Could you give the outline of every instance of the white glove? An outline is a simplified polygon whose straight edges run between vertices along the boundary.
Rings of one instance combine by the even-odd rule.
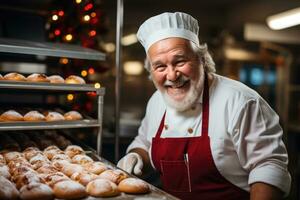
[[[143,162],[142,158],[139,154],[132,152],[126,155],[117,163],[117,167],[118,167],[129,173],[132,173],[136,175],[140,175],[142,174]]]

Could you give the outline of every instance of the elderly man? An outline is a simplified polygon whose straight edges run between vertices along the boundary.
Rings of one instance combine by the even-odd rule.
[[[149,64],[147,68],[157,89],[148,103],[145,116],[139,129],[139,133],[127,149],[128,154],[119,161],[118,166],[130,173],[140,175],[144,169],[151,165],[159,172],[163,185],[164,190],[182,199],[203,199],[207,200],[252,199],[279,199],[288,194],[290,189],[291,178],[287,169],[288,157],[285,146],[282,140],[282,129],[279,124],[279,117],[262,98],[259,94],[241,83],[216,74],[214,63],[205,45],[200,45],[198,37],[198,22],[191,16],[184,13],[176,12],[174,13],[164,13],[153,17],[145,21],[138,30],[137,37],[145,49]]]

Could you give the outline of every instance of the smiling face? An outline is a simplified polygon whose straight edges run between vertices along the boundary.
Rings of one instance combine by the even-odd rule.
[[[203,88],[204,72],[203,67],[198,56],[192,49],[190,41],[180,38],[168,38],[155,43],[148,49],[148,58],[151,64],[151,70],[150,72],[156,88],[161,92],[167,104],[179,111],[185,111],[195,104],[201,93]]]

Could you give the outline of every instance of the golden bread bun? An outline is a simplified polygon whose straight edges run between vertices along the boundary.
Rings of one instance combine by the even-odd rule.
[[[53,156],[51,160],[53,162],[59,160],[64,160],[70,162],[71,162],[71,160],[67,155],[63,154],[57,154]]]
[[[23,153],[24,157],[28,160],[30,160],[30,159],[38,154],[42,154],[42,152],[36,147],[29,147],[27,148],[23,151]]]
[[[26,80],[29,82],[50,82],[50,81],[45,74],[42,74],[34,73],[32,74],[28,76],[27,76]]]
[[[40,161],[48,162],[50,161],[46,158],[48,157],[46,157],[42,154],[38,154],[36,155],[29,160],[29,163],[33,165],[37,162]]]
[[[95,180],[97,177],[97,175],[87,172],[81,171],[83,172],[75,172],[71,177],[72,180],[76,181],[85,186],[90,182],[93,180]]]
[[[3,77],[0,73],[0,80],[3,80]]]
[[[67,155],[71,158],[72,158],[76,155],[83,154],[85,154],[84,150],[79,146],[75,145],[69,145],[65,150],[65,154]]]
[[[62,167],[61,171],[66,175],[70,177],[75,173],[78,172],[83,172],[84,170],[84,169],[81,165],[75,164],[70,164],[72,163],[68,164],[67,164]]]
[[[70,84],[84,84],[86,83],[84,79],[78,76],[72,75],[71,75],[65,79],[65,83]]]
[[[117,184],[119,184],[119,182],[120,182],[124,179],[128,177],[125,173],[120,170],[114,170],[108,169],[110,170],[107,170],[103,172],[99,175],[99,178],[107,179]]]
[[[10,179],[11,175],[10,174],[9,169],[7,165],[0,165],[0,176],[2,176],[6,178],[6,179]]]
[[[88,194],[86,194],[84,186],[76,182],[71,180],[66,180],[68,181],[61,181],[56,183],[53,188],[53,191],[56,198],[67,199],[77,199],[85,197]]]
[[[44,184],[40,183],[31,183],[27,185],[24,185],[20,190],[20,198],[23,200],[41,200],[41,199],[45,200],[49,200],[54,198],[52,189],[48,186]]]
[[[19,189],[25,185],[36,182],[37,183],[41,182],[41,180],[37,174],[38,173],[36,173],[29,171],[16,177],[14,181],[15,181],[17,189]]]
[[[49,76],[48,78],[50,81],[50,83],[65,83],[65,81],[61,76],[57,75],[51,75],[53,76]]]
[[[47,174],[43,176],[43,178],[47,184],[51,187],[52,187],[57,183],[61,181],[71,180],[68,178],[70,177],[68,177],[62,173],[60,172],[54,172],[56,173]]]
[[[92,181],[86,186],[86,192],[90,195],[96,197],[111,197],[116,196],[120,194],[120,192],[119,192],[116,184],[106,179],[96,179]]]
[[[64,114],[65,120],[81,120],[83,118],[81,114],[79,112],[75,111],[70,111]]]
[[[62,170],[63,167],[72,163],[68,162],[70,161],[64,160],[56,160],[52,162],[52,165],[58,169],[58,170]]]
[[[133,194],[141,194],[149,192],[149,185],[147,183],[140,179],[134,178],[126,178],[119,183],[118,188],[121,192],[123,192]]]
[[[18,199],[19,195],[19,191],[18,191],[13,183],[4,177],[2,176],[0,176],[0,199],[8,199],[13,200]]]
[[[72,159],[72,163],[79,164],[83,164],[93,162],[93,159],[86,155],[78,154],[79,155],[75,155]]]
[[[13,72],[11,73],[6,74],[3,78],[4,80],[15,81],[26,81],[26,78],[22,75],[18,73]]]
[[[24,120],[22,115],[19,113],[13,110],[9,110],[3,113],[2,114],[0,117],[0,121],[22,121]]]
[[[59,114],[61,113],[55,112],[49,112],[46,117],[46,121],[60,121],[65,120],[63,116],[64,115]]]
[[[50,165],[46,165],[42,166],[36,170],[38,173],[43,174],[49,174],[53,173],[58,172],[58,169],[53,166],[49,164]]]
[[[13,160],[20,158],[22,159],[23,157],[21,153],[16,151],[11,151],[13,152],[7,152],[3,154],[5,155],[3,155],[7,163],[8,163]]]
[[[53,156],[60,154],[61,154],[65,153],[61,150],[59,149],[50,149],[52,150],[50,150],[45,151],[44,149],[44,155],[50,160],[52,160]]]
[[[45,120],[45,116],[39,112],[37,111],[31,111],[27,113],[24,115],[24,121],[43,121]]]
[[[88,163],[83,164],[84,169],[89,172],[92,173],[99,175],[100,174],[106,170],[107,170],[107,166],[103,163],[98,161],[94,162]]]

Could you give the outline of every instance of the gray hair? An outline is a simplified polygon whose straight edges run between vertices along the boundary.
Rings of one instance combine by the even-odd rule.
[[[203,61],[204,66],[204,70],[208,73],[212,73],[216,72],[215,65],[215,64],[209,52],[208,51],[207,45],[205,44],[197,46],[194,42],[190,41],[191,47],[193,51],[197,56],[198,54],[198,60],[199,58],[202,63]],[[145,60],[144,65],[145,69],[149,72],[151,71],[151,64],[149,60],[148,55]]]

